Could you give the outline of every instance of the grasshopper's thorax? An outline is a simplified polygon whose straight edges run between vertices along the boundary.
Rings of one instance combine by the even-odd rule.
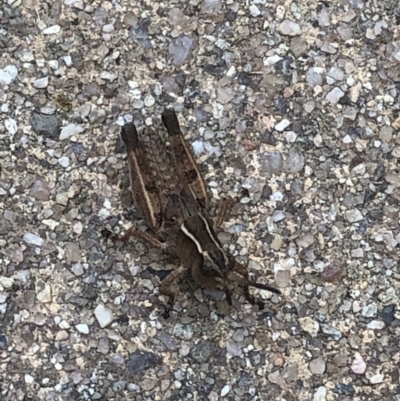
[[[194,242],[198,251],[211,266],[221,278],[225,278],[229,272],[233,269],[234,263],[232,256],[227,253],[223,248],[211,224],[207,218],[200,213],[187,219],[181,224],[181,231]]]

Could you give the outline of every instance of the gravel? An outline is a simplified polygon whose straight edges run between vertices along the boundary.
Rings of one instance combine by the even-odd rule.
[[[0,204],[0,322],[1,400],[221,400],[399,400],[400,264],[400,13],[397,1],[371,2],[360,0],[322,2],[193,0],[154,2],[64,0],[4,1],[0,8]],[[234,208],[220,238],[240,262],[249,267],[251,278],[277,285],[284,294],[280,297],[252,288],[251,292],[267,306],[261,311],[240,299],[229,309],[222,291],[200,287],[184,279],[169,319],[163,317],[164,299],[158,293],[160,278],[176,266],[174,261],[132,238],[127,244],[107,238],[105,231],[124,233],[131,223],[143,224],[131,200],[125,151],[120,136],[121,125],[132,121],[143,126],[158,128],[162,109],[173,104],[214,196],[213,209],[218,200],[246,188],[250,195]]]

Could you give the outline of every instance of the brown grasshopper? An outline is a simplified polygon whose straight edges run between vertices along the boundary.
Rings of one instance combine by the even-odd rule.
[[[280,294],[280,291],[267,285],[251,281],[246,267],[236,261],[232,255],[225,251],[216,234],[229,210],[234,205],[234,200],[230,198],[224,199],[214,223],[208,214],[209,198],[205,181],[180,128],[174,109],[165,109],[162,115],[162,121],[169,135],[170,150],[165,146],[159,134],[148,128],[144,129],[139,136],[134,123],[126,124],[122,129],[121,136],[126,146],[130,175],[131,189],[135,205],[143,217],[150,232],[138,230],[134,225],[125,237],[135,236],[150,244],[178,257],[181,263],[180,267],[172,271],[161,283],[160,293],[169,296],[171,303],[175,294],[177,282],[188,270],[197,282],[205,287],[223,286],[228,304],[233,305],[229,285],[235,282],[244,288],[245,298],[254,305],[255,301],[248,291],[250,286]]]

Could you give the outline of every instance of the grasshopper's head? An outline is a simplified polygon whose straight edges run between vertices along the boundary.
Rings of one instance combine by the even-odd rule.
[[[227,301],[231,306],[231,295],[228,286],[228,274],[234,269],[235,263],[234,258],[224,250],[214,230],[210,221],[200,214],[195,215],[197,216],[192,216],[183,222],[180,227],[183,233],[194,242],[198,251],[203,257],[208,266],[211,268],[211,273],[209,269],[208,274],[220,278],[222,281],[227,299]]]

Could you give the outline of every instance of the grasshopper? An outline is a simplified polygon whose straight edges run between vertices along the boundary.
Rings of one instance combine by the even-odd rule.
[[[214,221],[207,212],[210,200],[205,181],[181,130],[175,110],[166,108],[162,114],[162,121],[168,133],[170,148],[167,148],[160,135],[150,128],[144,128],[139,135],[134,123],[128,123],[122,127],[121,135],[126,147],[130,176],[131,189],[134,203],[146,223],[147,231],[140,230],[134,226],[125,234],[125,239],[133,235],[145,242],[178,257],[181,264],[164,279],[160,286],[160,293],[169,297],[171,305],[177,290],[177,283],[188,270],[193,279],[204,287],[223,287],[228,304],[232,306],[230,284],[236,283],[243,287],[246,300],[253,304],[257,301],[249,294],[249,287],[254,287],[278,294],[282,292],[270,286],[250,280],[247,268],[238,262],[223,247],[216,234],[235,201],[231,198],[225,198]]]

